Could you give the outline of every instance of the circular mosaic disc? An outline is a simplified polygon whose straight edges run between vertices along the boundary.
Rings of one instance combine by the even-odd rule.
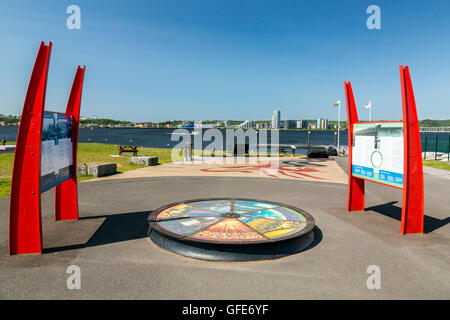
[[[152,212],[149,218],[151,227],[159,233],[179,241],[229,245],[243,245],[272,243],[299,237],[308,233],[314,228],[314,218],[303,210],[290,206],[278,203],[247,199],[228,199],[211,199],[193,200],[171,204]]]

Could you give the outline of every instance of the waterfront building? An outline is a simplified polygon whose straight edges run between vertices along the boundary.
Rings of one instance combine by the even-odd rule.
[[[237,128],[241,128],[246,129],[254,128],[255,126],[255,122],[252,120],[245,120],[245,121],[237,126]]]
[[[272,116],[272,129],[279,129],[280,127],[280,112],[279,110],[275,110]]]
[[[146,123],[136,123],[135,122],[134,127],[143,128],[147,128],[148,126],[148,124]]]
[[[324,118],[321,118],[317,119],[317,122],[316,127],[317,129],[321,129],[323,130],[328,129],[328,119]]]
[[[308,121],[306,120],[297,120],[296,123],[296,128],[299,129],[307,129],[308,127]]]
[[[255,125],[256,129],[269,129],[271,127],[271,123],[267,122],[260,122],[262,123],[258,123]]]
[[[226,128],[230,126],[230,122],[227,120],[223,121],[221,121],[217,122],[216,126],[219,127],[224,126],[222,127],[226,127]]]
[[[286,129],[295,129],[297,126],[297,121],[295,120],[282,120],[280,126],[281,128]]]

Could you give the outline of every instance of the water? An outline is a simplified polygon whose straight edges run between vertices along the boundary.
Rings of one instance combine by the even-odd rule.
[[[119,145],[135,145],[144,147],[171,148],[177,145],[181,139],[181,135],[174,135],[175,141],[171,141],[172,133],[175,129],[163,128],[97,128],[93,130],[85,128],[80,128],[79,137],[79,142],[88,142],[103,143]],[[436,135],[438,138],[438,151],[447,153],[449,148],[449,133],[426,132],[428,133],[421,133],[423,151],[425,148],[425,137],[427,142],[426,147],[427,151],[434,151]],[[292,130],[279,130],[279,144],[307,144],[308,140],[308,131]],[[335,145],[335,131],[312,130],[310,137],[311,145]],[[0,127],[0,139],[4,138],[8,141],[15,141],[17,136],[18,127],[14,126],[8,126],[6,127]],[[341,146],[347,146],[347,131],[340,131],[340,142]],[[220,130],[224,138],[223,145],[226,149],[225,130]],[[271,131],[269,130],[267,134],[268,139],[267,143],[270,144]],[[210,141],[203,141],[203,148],[210,144]],[[306,150],[297,149],[296,153],[305,153]],[[191,141],[194,142],[194,136],[191,136]],[[260,140],[259,143],[266,143]]]

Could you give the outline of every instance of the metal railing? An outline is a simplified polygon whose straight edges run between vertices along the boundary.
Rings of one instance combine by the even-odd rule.
[[[450,127],[420,127],[419,130],[421,132],[443,132],[450,133]]]
[[[447,161],[450,161],[450,134],[446,135],[438,135],[431,137],[426,135],[422,137],[421,142],[422,140],[422,145],[423,159],[427,159],[427,152],[434,153],[434,160],[438,160],[438,153],[447,154]]]

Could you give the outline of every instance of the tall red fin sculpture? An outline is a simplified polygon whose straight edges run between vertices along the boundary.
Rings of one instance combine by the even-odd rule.
[[[80,110],[83,84],[84,76],[86,67],[81,68],[78,66],[66,109],[66,114],[72,115],[72,120],[73,166],[73,177],[56,186],[55,201],[55,216],[56,220],[78,220],[78,203],[77,180],[77,149],[79,125]]]
[[[348,126],[348,184],[347,207],[347,211],[363,211],[365,203],[365,184],[364,179],[352,176],[352,156],[353,134],[353,124],[359,121],[353,93],[351,83],[349,82],[344,82],[345,86]]]
[[[40,185],[41,145],[42,128],[47,79],[52,43],[46,45],[41,42],[28,87],[20,123],[16,145],[12,178],[10,206],[9,247],[10,254],[42,253],[41,210],[41,189]]]
[[[400,65],[400,73],[402,93],[403,115],[404,143],[404,177],[401,228],[400,232],[403,234],[418,233],[423,233],[424,227],[424,196],[423,173],[421,144],[418,119],[413,89],[408,66],[404,67]]]
[[[19,128],[14,158],[10,205],[9,244],[9,251],[11,255],[20,254],[42,253],[43,246],[42,235],[41,208],[41,193],[54,185],[41,185],[41,171],[42,143],[46,89],[52,43],[46,45],[41,42],[27,91]],[[85,68],[78,67],[64,116],[70,115],[72,120],[72,176],[68,175],[60,183],[55,177],[56,189],[55,214],[56,220],[71,220],[78,219],[78,213],[76,163],[80,108]],[[66,149],[68,158],[70,158],[70,149]],[[53,111],[48,114],[58,114]]]

